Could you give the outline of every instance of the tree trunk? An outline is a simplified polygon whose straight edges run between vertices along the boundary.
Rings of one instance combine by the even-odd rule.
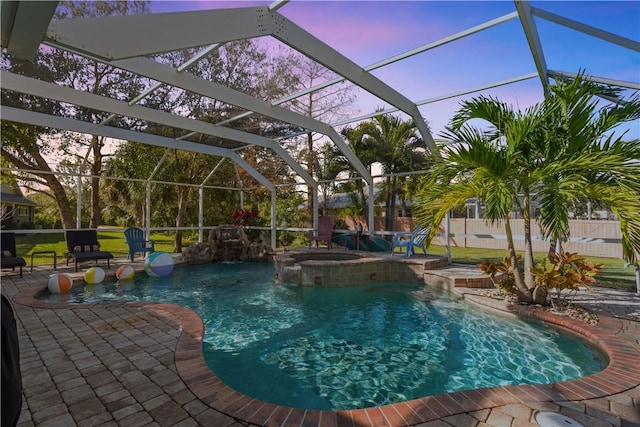
[[[509,218],[508,215],[505,219],[505,230],[508,243],[508,250],[510,257],[512,267],[519,300],[525,302],[530,303],[532,300],[531,292],[524,282],[522,277],[513,241],[513,236]]]
[[[307,157],[306,161],[307,165],[307,171],[309,175],[313,177],[313,137],[312,133],[307,133]],[[314,211],[313,200],[313,192],[314,190],[310,187],[308,187],[307,194],[307,203],[309,215],[312,216]]]
[[[90,214],[90,218],[89,227],[96,230],[100,223],[100,205],[99,178],[93,177],[91,179],[91,197]]]
[[[395,226],[396,198],[397,178],[393,177],[391,182],[392,184],[390,190],[390,203],[389,216],[390,226],[389,231],[395,231]]]
[[[524,191],[524,205],[523,212],[524,234],[524,276],[524,280],[526,287],[533,290],[534,284],[533,274],[530,271],[534,266],[533,252],[531,236],[531,218],[530,195],[529,189],[527,187]]]
[[[392,231],[392,227],[391,200],[392,195],[391,182],[391,177],[386,177],[386,186],[385,209],[385,231]]]
[[[73,212],[64,188],[56,178],[52,175],[46,175],[42,178],[46,179],[48,185],[52,192],[60,214],[62,224],[64,229],[75,229],[76,227],[73,216]]]
[[[100,180],[102,160],[99,136],[93,136],[91,140],[91,150],[93,154],[93,161],[91,167],[91,173],[92,175],[91,182],[90,220],[89,227],[95,229],[100,225],[101,210],[100,201]]]
[[[145,202],[139,204],[137,210],[136,208],[137,225],[143,225],[146,229],[146,209],[148,208],[146,205],[146,195],[145,197]]]
[[[26,162],[24,158],[17,155],[10,151],[1,149],[2,157],[18,168],[43,171],[43,173],[35,173],[33,174],[45,181],[50,190],[58,208],[62,225],[64,229],[75,229],[76,225],[74,221],[73,211],[69,202],[66,191],[60,182],[52,172],[46,160],[42,155],[39,147],[35,141],[36,139],[27,128],[24,135],[31,143],[23,151],[33,158],[33,161]]]
[[[549,246],[547,254],[547,259],[552,260],[554,255],[556,254],[556,240],[552,237],[550,240]]]
[[[549,260],[553,260],[555,256],[561,254],[559,253],[563,253],[563,248],[561,243],[559,243],[557,239],[551,236],[549,246],[547,257]]]
[[[190,187],[181,187],[178,191],[178,211],[175,223],[177,227],[183,227],[184,223],[184,218],[186,214],[188,198],[190,191]],[[182,230],[176,230],[176,233],[173,252],[175,253],[182,253]]]
[[[357,189],[363,206],[363,210],[362,212],[363,218],[366,218],[368,222],[368,214],[369,208],[368,210],[369,205],[366,200],[366,197],[364,191],[364,186],[363,186],[361,181],[358,181],[356,185],[357,185]]]

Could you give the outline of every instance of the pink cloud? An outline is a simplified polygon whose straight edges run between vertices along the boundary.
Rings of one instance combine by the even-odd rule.
[[[283,15],[322,41],[349,57],[359,62],[365,58],[372,62],[439,38],[443,34],[449,34],[446,24],[432,23],[428,26],[423,25],[425,10],[429,2],[416,2],[415,6],[410,2],[332,2],[292,2],[280,10]]]

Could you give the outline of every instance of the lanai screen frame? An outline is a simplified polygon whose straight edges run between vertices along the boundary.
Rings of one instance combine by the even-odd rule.
[[[432,135],[418,108],[422,105],[538,77],[546,94],[550,78],[576,77],[573,73],[548,69],[538,34],[535,18],[543,19],[640,53],[640,42],[629,39],[532,6],[529,1],[514,0],[515,11],[438,40],[362,68],[278,12],[289,0],[274,1],[269,7],[255,7],[55,21],[51,20],[58,2],[2,2],[2,45],[16,58],[35,60],[40,44],[64,50],[157,80],[162,84],[176,86],[248,110],[244,114],[214,125],[168,113],[151,110],[136,104],[156,88],[151,88],[127,103],[56,86],[4,71],[0,75],[2,87],[27,94],[54,99],[111,113],[110,118],[100,123],[91,123],[51,116],[11,107],[0,106],[3,119],[25,123],[42,125],[84,133],[213,155],[231,160],[271,191],[271,245],[276,246],[275,186],[244,160],[238,151],[108,126],[108,122],[118,114],[142,119],[243,143],[245,147],[256,145],[270,148],[282,157],[304,183],[313,189],[313,227],[317,228],[318,210],[318,182],[274,140],[224,127],[224,125],[253,112],[299,126],[309,132],[324,134],[339,148],[369,186],[369,227],[374,233],[373,178],[335,129],[383,114],[401,112],[411,117],[429,149],[435,145]],[[515,19],[519,20],[537,71],[486,85],[424,100],[412,101],[369,72]],[[229,40],[271,36],[335,72],[339,76],[334,79],[270,103],[182,72]],[[323,123],[278,106],[290,100],[320,90],[346,79],[388,103],[393,108],[373,112],[333,123]],[[144,55],[198,46],[207,46],[180,67],[172,68],[151,60]],[[639,90],[640,83],[597,77],[589,77],[604,84]],[[142,31],[148,36],[142,40],[132,36]],[[151,219],[147,216],[145,225],[148,233]],[[200,230],[203,225],[200,213]]]

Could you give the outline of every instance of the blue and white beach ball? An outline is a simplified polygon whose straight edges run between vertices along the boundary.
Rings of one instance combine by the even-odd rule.
[[[124,281],[131,280],[134,278],[135,272],[134,268],[132,266],[128,265],[122,265],[117,269],[116,274],[117,279],[120,280]]]
[[[59,273],[57,274],[53,274],[49,276],[47,286],[49,292],[59,294],[63,293],[67,293],[71,288],[73,284],[73,279],[69,274],[63,273]]]
[[[94,284],[101,283],[105,278],[105,272],[102,268],[98,267],[91,267],[86,271],[84,275],[84,279],[87,284]]]
[[[150,276],[155,277],[159,277],[166,276],[172,273],[174,266],[174,261],[172,256],[168,253],[160,251],[151,253],[144,263],[144,269],[146,273]]]

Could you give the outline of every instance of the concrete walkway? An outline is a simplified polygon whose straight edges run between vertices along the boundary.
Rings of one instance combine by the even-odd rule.
[[[576,302],[600,315],[600,324],[596,328],[584,326],[593,339],[599,339],[599,334],[613,338],[603,339],[604,346],[623,348],[614,355],[615,369],[591,383],[567,382],[564,387],[506,387],[493,389],[489,392],[468,392],[423,399],[367,411],[300,411],[255,401],[227,388],[203,365],[200,346],[202,323],[197,315],[187,309],[167,304],[118,304],[73,307],[40,303],[32,297],[34,292],[45,287],[51,266],[35,268],[32,274],[26,268],[23,279],[15,273],[2,271],[2,292],[11,297],[17,318],[23,380],[23,408],[18,426],[216,426],[281,425],[416,425],[433,427],[502,426],[536,426],[536,413],[546,411],[563,414],[587,427],[610,426],[640,426],[640,298],[631,293],[598,288],[592,293],[579,294]],[[116,260],[109,271],[114,272],[121,260]],[[569,395],[595,397],[568,399]]]

